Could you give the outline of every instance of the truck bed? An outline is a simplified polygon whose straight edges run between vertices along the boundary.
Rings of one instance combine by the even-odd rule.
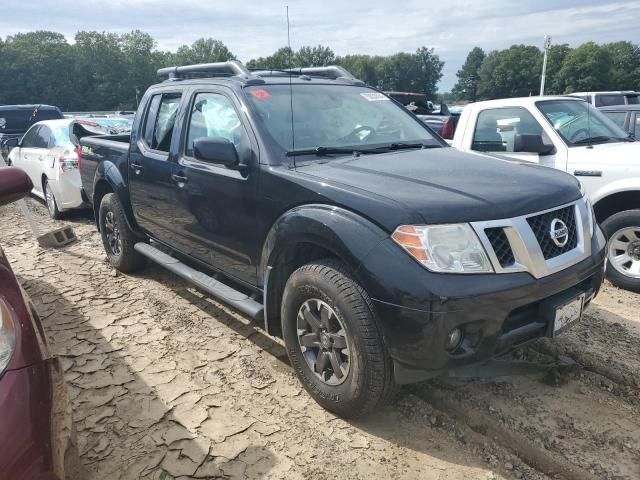
[[[83,188],[85,193],[91,202],[93,198],[95,173],[101,162],[108,161],[116,165],[126,164],[129,148],[130,138],[130,134],[120,134],[116,135],[89,136],[81,138],[79,142],[81,147],[80,160],[81,167],[80,169]],[[126,174],[126,168],[122,174]]]

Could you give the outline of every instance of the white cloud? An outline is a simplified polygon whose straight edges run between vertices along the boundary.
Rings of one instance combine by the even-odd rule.
[[[551,34],[554,42],[575,45],[588,40],[599,42],[629,40],[640,43],[640,31],[636,25],[640,14],[640,1],[626,1],[566,0],[562,2],[547,0],[523,2],[516,0],[488,0],[484,2],[461,0],[456,2],[413,0],[395,3],[381,0],[346,2],[342,0],[289,0],[292,29],[292,46],[323,44],[331,47],[337,54],[356,53],[387,54],[399,51],[412,51],[423,45],[433,47],[446,63],[441,89],[448,90],[455,81],[455,73],[472,47],[477,45],[487,50],[505,48],[514,43],[541,44],[544,34]],[[71,39],[77,30],[104,30],[122,32],[138,29],[149,32],[163,49],[174,49],[179,45],[209,36],[222,40],[242,61],[265,55],[286,44],[285,3],[259,0],[232,2],[209,0],[86,0],[82,1],[60,0],[54,3],[46,0],[3,0],[3,14],[0,20],[0,32],[5,35],[38,29],[47,29],[61,32]]]

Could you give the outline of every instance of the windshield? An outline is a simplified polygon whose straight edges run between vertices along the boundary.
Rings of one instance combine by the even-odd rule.
[[[272,85],[247,87],[248,98],[261,118],[268,133],[278,145],[288,152],[316,149],[347,149],[362,150],[394,144],[423,144],[431,146],[441,146],[440,141],[413,116],[384,95],[369,88],[340,85],[316,85]],[[290,115],[293,105],[293,123]]]
[[[607,118],[598,110],[586,102],[571,100],[550,100],[537,102],[538,107],[568,146],[574,146],[587,145],[593,143],[603,143],[623,141],[628,140],[628,134]]]

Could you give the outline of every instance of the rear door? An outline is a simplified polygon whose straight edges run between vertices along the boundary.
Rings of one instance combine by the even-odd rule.
[[[131,203],[137,224],[154,237],[173,246],[180,245],[176,236],[176,222],[175,207],[173,203],[174,185],[172,180],[173,166],[171,159],[171,145],[175,138],[176,122],[183,93],[167,91],[152,96],[148,102],[140,130],[132,140],[129,156],[129,183]]]
[[[175,201],[173,215],[179,224],[182,249],[200,260],[241,280],[253,283],[256,277],[257,251],[256,193],[257,189],[258,167],[257,145],[237,99],[228,91],[211,87],[205,90],[194,90],[184,116],[185,127],[179,144],[173,185]],[[242,164],[248,165],[247,169],[237,170],[195,159],[193,152],[194,139],[203,137],[222,137],[234,143]]]

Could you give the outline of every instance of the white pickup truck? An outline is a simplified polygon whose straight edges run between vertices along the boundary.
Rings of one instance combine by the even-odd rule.
[[[622,130],[595,108],[582,99],[563,96],[545,96],[504,99],[473,103],[466,106],[459,120],[452,146],[463,151],[474,152],[534,163],[568,172],[579,178],[590,198],[598,221],[609,238],[607,277],[618,286],[640,293],[640,142],[635,142]]]

